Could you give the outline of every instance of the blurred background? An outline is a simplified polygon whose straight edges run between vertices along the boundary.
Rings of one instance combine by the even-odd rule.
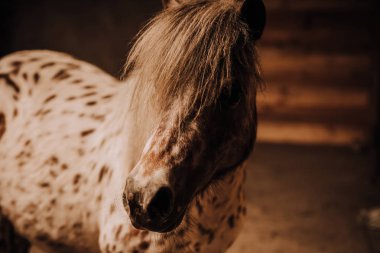
[[[366,253],[379,252],[380,228],[380,214],[376,207],[380,206],[379,167],[379,85],[380,75],[379,0],[264,0],[267,10],[267,25],[263,38],[258,44],[266,86],[258,96],[259,124],[258,143],[248,163],[247,195],[248,203],[248,218],[241,234],[229,252],[282,253],[312,253],[317,252],[340,253]],[[99,66],[114,76],[118,76],[133,38],[144,23],[161,9],[161,1],[105,0],[1,0],[0,5],[0,57],[15,51],[29,49],[48,49],[62,51]]]

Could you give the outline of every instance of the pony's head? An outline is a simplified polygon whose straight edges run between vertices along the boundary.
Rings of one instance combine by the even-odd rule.
[[[180,224],[188,206],[195,196],[232,171],[244,161],[252,150],[256,135],[256,108],[255,104],[256,90],[261,81],[254,42],[261,36],[265,21],[265,10],[261,0],[247,0],[243,3],[236,0],[205,0],[182,3],[178,1],[166,2],[169,7],[153,19],[140,34],[130,54],[125,68],[127,77],[132,76],[137,80],[133,103],[138,106],[146,105],[158,115],[158,119],[146,143],[140,159],[128,177],[124,193],[124,205],[135,227],[160,232],[169,232]]]

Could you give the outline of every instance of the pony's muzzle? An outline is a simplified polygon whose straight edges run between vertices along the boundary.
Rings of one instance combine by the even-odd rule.
[[[152,231],[161,232],[166,230],[169,223],[171,223],[170,218],[169,218],[173,212],[174,204],[174,195],[172,190],[169,186],[163,185],[154,187],[150,186],[142,187],[135,187],[132,180],[128,180],[127,185],[125,190],[127,209],[129,209],[129,215],[132,223],[136,228],[152,230]]]

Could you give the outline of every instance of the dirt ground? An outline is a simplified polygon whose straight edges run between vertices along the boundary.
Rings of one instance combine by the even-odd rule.
[[[370,253],[368,239],[358,221],[358,214],[361,209],[379,205],[380,189],[371,184],[371,172],[368,159],[368,155],[356,153],[346,148],[320,147],[289,146],[262,144],[257,146],[248,164],[248,175],[246,185],[246,189],[248,204],[248,216],[242,232],[228,253],[315,253],[319,252],[332,253]]]

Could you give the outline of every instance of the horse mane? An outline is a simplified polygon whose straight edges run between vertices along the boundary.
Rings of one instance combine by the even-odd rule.
[[[175,99],[180,99],[183,110],[180,114],[184,116],[191,111],[199,112],[205,107],[217,102],[222,90],[229,89],[238,82],[242,87],[246,102],[251,106],[255,99],[257,86],[261,83],[260,70],[254,43],[250,38],[248,25],[240,18],[240,8],[235,4],[219,0],[202,0],[189,2],[176,7],[166,9],[151,20],[138,35],[136,41],[129,54],[124,70],[124,77],[135,76],[137,81],[133,100],[142,103],[148,102],[158,108],[162,112],[169,108]]]

